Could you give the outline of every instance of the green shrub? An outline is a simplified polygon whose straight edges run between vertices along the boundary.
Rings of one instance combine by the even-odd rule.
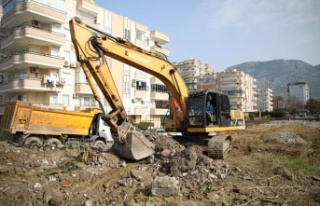
[[[147,130],[149,127],[153,127],[154,125],[154,123],[148,122],[141,122],[136,125],[139,129],[143,130]]]

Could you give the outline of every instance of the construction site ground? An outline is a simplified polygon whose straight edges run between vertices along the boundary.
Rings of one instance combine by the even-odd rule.
[[[110,150],[106,152],[97,151],[83,146],[67,147],[58,149],[38,147],[27,148],[19,147],[4,140],[0,142],[0,205],[28,206],[47,205],[79,206],[112,205],[145,205],[149,206],[164,205],[168,206],[185,205],[189,206],[222,205],[226,206],[231,205],[286,205],[290,206],[313,205],[320,205],[320,122],[300,121],[273,121],[261,123],[248,122],[246,130],[233,132],[232,149],[224,160],[213,160],[202,153],[198,146],[191,146],[185,147],[170,137],[152,135],[156,144],[155,162],[150,163],[146,160],[135,162],[126,161],[118,157]]]

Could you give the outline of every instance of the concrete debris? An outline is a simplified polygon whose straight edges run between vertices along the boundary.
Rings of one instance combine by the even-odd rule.
[[[263,139],[264,142],[270,142],[275,141],[280,143],[289,144],[307,144],[307,141],[306,141],[298,135],[294,133],[288,132],[282,132],[270,136]]]
[[[157,195],[166,197],[173,196],[177,196],[179,193],[179,181],[174,177],[165,176],[163,177],[155,177],[155,178],[152,182],[152,187],[151,191],[152,195]]]
[[[61,205],[61,204],[63,201],[63,195],[60,191],[60,190],[52,188],[48,188],[48,190],[47,188],[43,194],[43,199],[44,203],[49,204],[47,205],[54,206]]]

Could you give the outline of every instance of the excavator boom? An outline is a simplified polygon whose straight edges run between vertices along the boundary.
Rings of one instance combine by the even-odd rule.
[[[104,56],[107,55],[106,51],[99,49],[97,45],[101,38],[97,37],[95,33],[91,30],[77,18],[73,18],[69,23],[72,41],[75,48],[78,62],[80,63],[86,77],[95,97],[104,113],[103,119],[109,124],[111,128],[117,131],[117,135],[113,135],[114,141],[114,148],[119,156],[128,159],[139,160],[153,156],[155,147],[153,143],[142,134],[142,132],[136,129],[129,120],[128,116],[123,106],[123,104],[114,80]],[[98,86],[112,109],[107,115],[106,112],[102,105],[101,98],[97,89],[95,86],[94,81]]]

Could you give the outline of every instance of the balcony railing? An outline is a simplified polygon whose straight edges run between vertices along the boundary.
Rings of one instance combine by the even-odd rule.
[[[156,30],[154,30],[150,32],[150,36],[152,40],[153,39],[154,41],[159,43],[160,44],[164,44],[169,42],[169,36]]]
[[[13,31],[10,35],[5,38],[1,40],[0,45],[2,49],[9,47],[15,46],[17,43],[19,47],[27,47],[31,38],[33,44],[36,44],[49,46],[53,45],[62,46],[65,44],[65,35],[61,33],[55,32],[50,31],[38,28],[28,25],[25,23],[24,25],[17,27],[15,27]],[[15,41],[19,38],[19,42]],[[25,37],[26,41],[23,41]]]
[[[61,57],[44,53],[33,52],[31,51],[23,50],[21,51],[13,52],[12,55],[5,58],[0,61],[0,71],[2,71],[18,66],[16,65],[24,64],[28,64],[34,66],[39,66],[39,67],[43,66],[49,68],[55,68],[60,69],[63,67],[64,61],[64,57]]]
[[[31,78],[28,77],[24,78],[19,78],[11,80],[6,81],[0,84],[0,91],[2,92],[25,91],[29,91],[31,90],[36,91],[53,92],[61,91],[63,87],[63,84],[55,83],[51,83],[43,82],[45,81],[41,78]]]
[[[26,21],[30,21],[35,18],[40,20],[44,18],[48,21],[55,22],[64,23],[66,20],[66,12],[53,7],[30,0],[28,1],[18,2],[14,3],[14,6],[12,10],[4,14],[1,21],[2,25],[2,27],[4,27],[16,24],[21,24],[21,23]],[[23,18],[20,18],[21,15],[23,15]]]
[[[153,46],[149,49],[153,52],[158,52],[166,56],[169,56],[169,50],[165,49],[166,48],[161,47],[154,45],[156,46]]]
[[[78,94],[91,94],[93,93],[91,88],[89,84],[85,83],[76,83],[75,86],[75,93]]]
[[[152,108],[154,109],[150,109],[150,115],[166,115],[166,114],[168,110],[169,109]]]
[[[97,15],[98,14],[100,10],[99,6],[86,0],[78,0],[77,3],[77,9],[81,10],[82,11],[92,13]]]
[[[169,98],[169,97],[168,93],[155,92],[151,92],[151,99],[154,100],[168,100]]]
[[[134,93],[135,97],[144,97],[149,96],[149,92],[146,90],[135,90]]]

